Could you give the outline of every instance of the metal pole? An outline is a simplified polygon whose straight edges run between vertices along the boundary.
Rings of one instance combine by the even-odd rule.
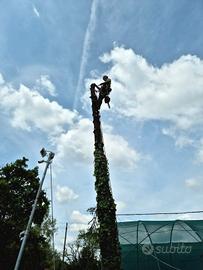
[[[65,251],[66,244],[67,234],[68,223],[66,221],[65,235],[64,242],[63,253],[62,262],[62,266],[61,270],[65,269],[64,268],[64,265]]]
[[[51,213],[52,229],[52,241],[53,257],[53,270],[55,270],[55,238],[53,224],[54,226],[54,217],[53,202],[53,185],[52,170],[52,166],[50,163],[50,179],[51,195]]]
[[[38,189],[34,203],[32,207],[32,209],[27,226],[22,242],[18,255],[15,266],[14,270],[18,270],[20,265],[21,260],[22,258],[26,243],[32,223],[33,219],[37,204],[42,188],[43,183],[49,166],[51,163],[54,156],[55,155],[51,152],[50,151],[48,158],[46,162],[46,164],[42,178]]]

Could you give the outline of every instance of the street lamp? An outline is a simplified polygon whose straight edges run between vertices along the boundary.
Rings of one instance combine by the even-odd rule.
[[[32,209],[27,225],[25,232],[24,233],[23,231],[24,235],[22,233],[23,238],[22,239],[21,237],[22,241],[18,255],[15,266],[14,270],[19,270],[20,264],[22,258],[26,243],[29,233],[32,223],[38,200],[41,192],[44,181],[49,165],[51,164],[55,154],[53,152],[45,150],[43,147],[40,152],[40,153],[43,158],[47,156],[47,160],[42,160],[37,163],[41,163],[45,162],[46,164],[42,178],[40,182],[39,186],[34,203],[32,207]]]
[[[47,156],[48,156],[48,152],[49,153],[49,157],[47,161],[43,160],[38,161],[39,164],[45,162],[46,162],[46,163],[51,161],[51,159],[52,161],[55,155],[53,152],[46,150],[44,149],[46,148],[42,148],[40,151],[40,153],[42,157],[43,158]]]

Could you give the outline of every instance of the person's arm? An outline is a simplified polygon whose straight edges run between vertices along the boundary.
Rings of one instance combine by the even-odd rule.
[[[107,80],[99,84],[99,85],[103,85],[107,84],[111,85],[111,79],[109,77]]]

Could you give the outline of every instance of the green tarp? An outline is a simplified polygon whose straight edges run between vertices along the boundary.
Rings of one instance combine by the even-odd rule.
[[[156,269],[161,270],[177,269],[186,270],[196,270],[203,269],[203,220],[177,220],[175,221],[144,221],[122,222],[118,223],[119,235],[119,239],[121,247],[122,261],[122,270],[152,270]]]

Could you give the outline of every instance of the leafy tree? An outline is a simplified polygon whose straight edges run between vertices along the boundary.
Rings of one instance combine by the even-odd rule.
[[[38,168],[28,169],[27,163],[28,159],[24,158],[15,161],[14,163],[8,164],[0,169],[0,269],[8,270],[13,269],[16,260],[20,245],[19,234],[25,230],[32,207],[39,185]],[[50,249],[49,240],[46,236],[41,234],[41,227],[43,223],[48,216],[49,202],[44,191],[42,190],[34,217],[32,229],[30,233],[24,256],[22,261],[21,268],[22,269],[38,270],[43,269],[49,265],[49,261],[48,259],[51,253]]]
[[[98,256],[98,251],[99,247],[98,240],[98,233],[94,232],[90,228],[87,232],[83,231],[80,232],[78,236],[76,241],[68,245],[68,251],[66,255],[67,262],[66,267],[63,268],[66,270],[100,270],[100,262]]]

